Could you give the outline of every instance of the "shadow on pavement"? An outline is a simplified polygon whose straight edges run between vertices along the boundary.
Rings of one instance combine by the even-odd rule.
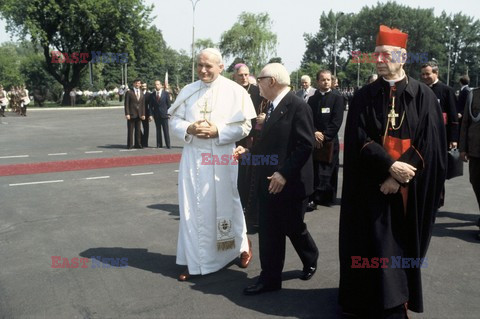
[[[476,237],[479,231],[477,227],[474,229],[462,229],[465,227],[476,226],[477,222],[478,216],[473,214],[458,213],[442,211],[438,211],[435,225],[433,230],[432,235],[438,237],[454,237],[463,240],[467,242],[476,243],[480,243],[480,241],[476,239]],[[442,222],[442,218],[448,218],[458,220],[462,222]]]
[[[127,148],[126,144],[106,144],[108,145],[98,146],[97,146],[98,148],[111,149],[125,149]]]
[[[311,289],[301,289],[283,288],[279,291],[270,292],[254,296],[247,296],[243,295],[243,289],[247,286],[255,283],[257,278],[253,280],[248,280],[246,272],[229,269],[224,269],[211,276],[203,276],[191,281],[195,284],[191,288],[205,294],[218,295],[227,298],[238,306],[249,309],[265,315],[277,316],[295,318],[338,318],[338,308],[337,304],[338,288]],[[293,271],[284,273],[283,279],[285,287],[285,281],[294,277],[298,280],[298,272]]]
[[[168,212],[170,216],[179,216],[179,205],[177,204],[156,204],[152,205],[148,205],[147,207],[151,209],[155,209]]]
[[[106,247],[99,247],[97,248],[91,248],[84,251],[79,254],[80,256],[89,258],[97,256],[104,258],[128,258],[128,267],[132,267],[152,272],[153,273],[160,273],[167,277],[177,278],[180,270],[178,265],[176,265],[176,256],[162,254],[149,252],[147,249],[139,248]]]

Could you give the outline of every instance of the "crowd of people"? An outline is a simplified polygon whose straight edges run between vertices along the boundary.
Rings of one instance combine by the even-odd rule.
[[[30,98],[28,90],[26,89],[24,85],[16,86],[12,86],[10,90],[7,92],[4,90],[3,85],[0,84],[0,116],[5,118],[5,112],[8,106],[12,111],[21,116],[26,116],[27,111],[27,107],[30,103]]]
[[[168,112],[172,133],[184,143],[179,173],[178,186],[180,218],[176,263],[187,267],[177,278],[184,282],[194,275],[204,275],[220,270],[238,257],[240,267],[247,268],[252,259],[252,247],[247,235],[258,231],[261,271],[256,283],[243,289],[244,295],[255,295],[281,289],[286,237],[290,239],[300,259],[302,267],[299,279],[308,280],[316,273],[319,251],[304,221],[305,212],[317,209],[317,205],[331,206],[337,197],[340,143],[338,136],[347,102],[349,106],[344,138],[344,158],[339,237],[340,241],[340,281],[339,300],[343,318],[407,318],[407,310],[423,312],[420,267],[426,256],[437,211],[443,204],[448,150],[459,146],[463,159],[470,161],[470,177],[478,201],[479,195],[479,130],[480,92],[468,89],[468,77],[462,77],[461,99],[457,99],[451,88],[438,82],[438,66],[431,62],[422,66],[422,83],[406,75],[402,63],[389,60],[393,51],[406,52],[408,34],[381,25],[374,50],[386,58],[376,63],[378,77],[370,78],[368,84],[354,92],[352,88],[339,92],[335,78],[329,70],[321,70],[316,74],[317,88],[311,87],[311,78],[306,75],[301,78],[302,88],[296,92],[291,91],[289,74],[280,63],[268,63],[253,82],[248,66],[242,63],[234,66],[233,81],[221,76],[224,66],[220,51],[211,48],[201,51],[197,58],[197,72],[199,80],[183,88]],[[419,260],[419,267],[392,267],[393,257],[403,260]],[[142,94],[132,92],[128,99],[142,104]],[[146,114],[140,110],[135,116],[145,120]],[[459,143],[459,118],[463,118]]]

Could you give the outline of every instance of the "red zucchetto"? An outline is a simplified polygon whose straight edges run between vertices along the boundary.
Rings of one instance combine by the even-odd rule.
[[[376,46],[387,45],[399,47],[406,49],[408,34],[404,33],[397,29],[392,29],[384,25],[380,25],[380,29],[376,41]]]

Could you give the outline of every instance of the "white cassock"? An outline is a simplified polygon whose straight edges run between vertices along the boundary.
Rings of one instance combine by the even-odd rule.
[[[190,274],[207,274],[219,270],[236,258],[244,251],[248,251],[248,243],[244,216],[237,188],[238,166],[231,156],[235,147],[235,143],[248,135],[251,129],[251,119],[256,117],[254,106],[246,90],[236,83],[221,76],[211,83],[198,81],[188,85],[180,92],[175,102],[168,112],[171,116],[170,125],[172,133],[185,142],[180,163],[178,184],[180,219],[176,262],[180,265],[187,265]],[[218,138],[202,139],[186,133],[188,126],[192,123],[206,118],[218,127]],[[227,164],[221,165],[217,162],[213,165],[202,164],[202,159],[208,158],[211,163],[216,158],[229,159]]]

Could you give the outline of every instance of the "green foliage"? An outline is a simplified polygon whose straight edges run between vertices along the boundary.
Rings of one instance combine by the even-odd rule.
[[[70,55],[75,52],[89,53],[93,51],[124,53],[128,53],[130,62],[140,58],[136,55],[145,52],[149,45],[148,41],[141,41],[145,38],[148,38],[150,30],[148,26],[151,21],[150,15],[151,7],[146,7],[141,0],[74,0],[70,1],[56,0],[4,0],[0,6],[0,13],[7,21],[8,30],[24,39],[29,35],[33,43],[41,46],[45,60],[47,70],[64,88],[66,94],[63,103],[68,104],[68,94],[72,88],[78,86],[82,75],[86,71],[87,63],[52,63],[51,51],[56,50]]]
[[[356,14],[327,13],[323,12],[319,18],[320,26],[319,31],[314,34],[303,34],[307,48],[303,57],[301,68],[312,62],[325,65],[333,72],[333,62],[335,31],[335,25],[338,24],[337,43],[337,70],[340,80],[344,77],[342,84],[356,85],[358,65],[350,65],[351,51],[358,51],[369,53],[374,50],[376,37],[378,29],[381,24],[400,29],[409,34],[407,51],[414,53],[427,53],[429,59],[436,59],[440,68],[440,78],[446,82],[448,58],[448,46],[451,35],[452,50],[450,84],[469,69],[470,72],[479,72],[479,67],[476,61],[480,54],[480,22],[462,14],[449,15],[442,13],[439,17],[435,17],[433,9],[412,8],[392,1],[385,3],[378,3],[374,6],[365,6]],[[422,62],[404,64],[404,68],[409,75],[419,78]],[[360,83],[362,84],[371,71],[373,64],[360,65]],[[446,30],[445,26],[449,26],[451,31]]]
[[[222,34],[220,44],[220,48],[225,58],[234,57],[238,57],[244,60],[250,69],[251,73],[255,74],[260,71],[262,67],[266,64],[270,56],[276,54],[277,36],[271,30],[271,21],[268,13],[262,13],[256,14],[244,12],[240,14],[237,22],[233,25],[231,29]]]

